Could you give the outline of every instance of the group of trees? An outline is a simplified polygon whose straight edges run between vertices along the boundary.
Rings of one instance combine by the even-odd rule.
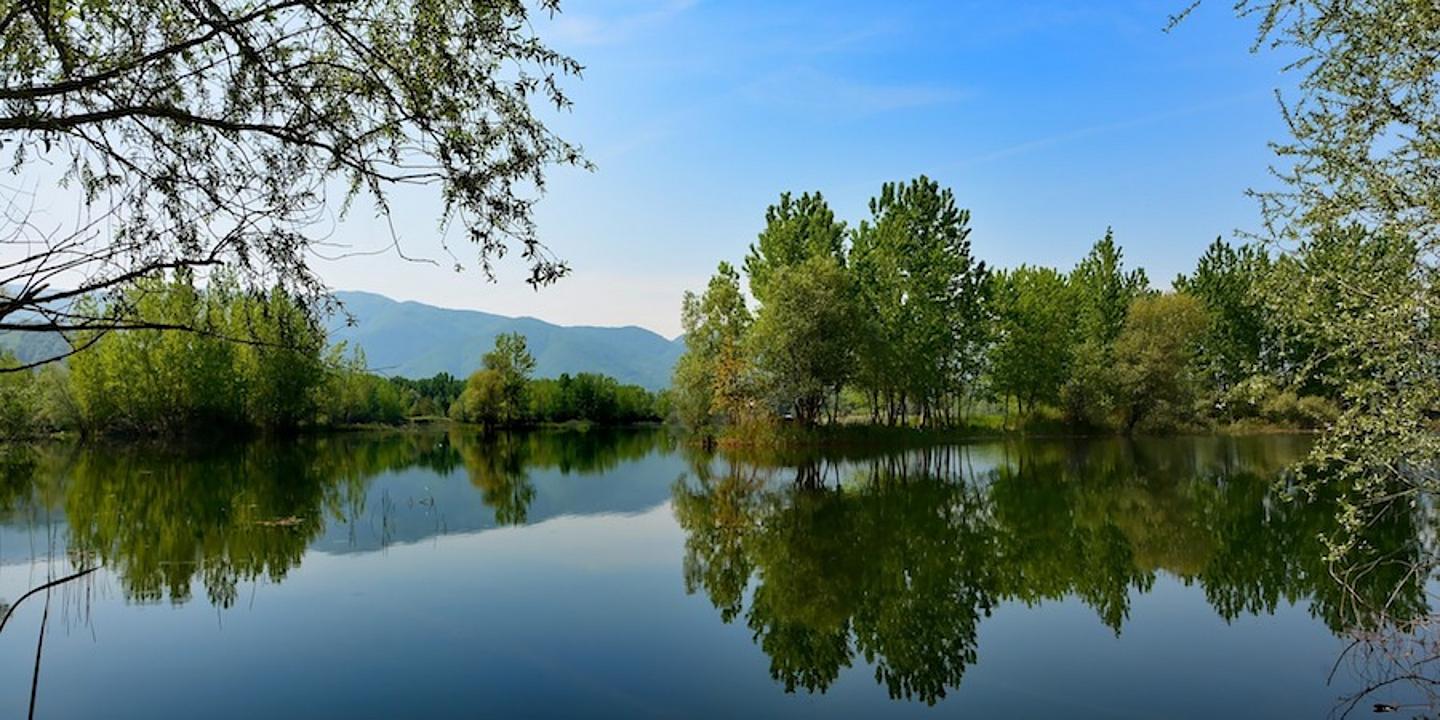
[[[703,295],[686,294],[682,313],[688,349],[675,370],[676,409],[684,422],[711,431],[722,423],[743,423],[781,414],[805,424],[838,419],[844,390],[851,387],[867,396],[873,417],[894,423],[916,418],[925,425],[952,421],[979,375],[984,323],[978,322],[988,306],[989,271],[971,255],[967,212],[957,208],[952,192],[925,177],[903,184],[887,184],[870,204],[871,218],[850,231],[819,194],[785,195],[766,212],[767,225],[743,262],[748,288],[758,307],[751,312],[736,269],[724,262]]]
[[[481,369],[466,382],[444,373],[426,379],[388,378],[369,372],[363,351],[328,345],[325,334],[287,291],[277,290],[257,295],[217,277],[201,287],[184,271],[170,278],[137,280],[119,301],[132,306],[128,313],[155,327],[117,332],[84,331],[69,340],[87,347],[64,362],[0,375],[0,438],[55,431],[76,431],[86,434],[175,434],[245,429],[287,433],[304,427],[374,423],[395,424],[417,417],[449,416],[489,425],[510,425],[544,421],[590,420],[601,423],[639,422],[662,418],[665,412],[654,393],[594,373],[533,381],[534,362],[521,335],[502,335]],[[19,365],[13,356],[2,355],[0,363]]]
[[[32,381],[38,404],[31,416],[40,429],[72,429],[87,433],[174,433],[246,428],[288,432],[310,425],[400,421],[406,417],[409,405],[397,386],[367,370],[363,352],[348,354],[343,346],[328,346],[326,335],[292,295],[279,289],[257,295],[223,279],[212,277],[202,288],[184,271],[169,278],[145,279],[132,284],[119,301],[131,306],[127,313],[159,327],[118,332],[83,333],[70,341],[89,346],[62,365],[46,366]]]
[[[550,422],[586,421],[602,424],[615,424],[659,421],[665,418],[668,412],[664,394],[655,394],[640,386],[622,384],[613,378],[598,373],[563,374],[556,378],[533,379],[535,363],[523,334],[511,333],[497,336],[494,348],[482,357],[482,367],[467,379],[448,411],[451,419],[494,427],[512,427]]]
[[[887,184],[870,205],[871,217],[850,231],[819,194],[785,195],[766,214],[766,226],[743,263],[749,298],[734,267],[724,262],[703,295],[686,294],[682,317],[688,345],[675,373],[675,408],[683,421],[705,433],[785,416],[807,426],[858,411],[875,423],[945,426],[961,423],[977,402],[1017,410],[1022,421],[1051,415],[1075,427],[1124,431],[1165,430],[1255,419],[1292,426],[1322,426],[1335,418],[1341,387],[1323,372],[1331,340],[1303,315],[1342,301],[1339,287],[1311,288],[1325,297],[1295,297],[1316,264],[1371,262],[1377,285],[1405,280],[1397,275],[1414,261],[1415,246],[1356,227],[1323,233],[1294,252],[1274,257],[1256,245],[1232,246],[1217,238],[1191,274],[1178,277],[1169,291],[1153,288],[1144,270],[1126,267],[1122,250],[1109,230],[1071,271],[1027,265],[995,272],[971,254],[967,212],[957,208],[952,192],[923,177],[906,184]]]

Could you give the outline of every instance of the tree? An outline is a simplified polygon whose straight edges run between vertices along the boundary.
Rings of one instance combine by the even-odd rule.
[[[488,425],[513,425],[525,420],[528,409],[525,396],[529,378],[535,367],[535,361],[528,350],[525,336],[518,333],[496,335],[494,348],[483,356],[481,369],[471,375],[456,404],[459,418]]]
[[[173,432],[210,427],[244,425],[244,399],[240,373],[234,372],[237,345],[213,335],[198,333],[172,333],[156,329],[139,329],[123,333],[85,332],[76,341],[91,346],[91,351],[71,357],[70,383],[86,430],[106,432]],[[198,289],[184,271],[173,279],[146,279],[132,284],[120,301],[142,322],[163,326],[228,327],[226,299]],[[95,312],[102,314],[110,311],[102,307]]]
[[[1249,244],[1234,249],[1218,237],[1200,258],[1193,274],[1177,278],[1174,288],[1192,296],[1201,302],[1207,313],[1208,319],[1199,350],[1199,359],[1210,387],[1222,398],[1242,380],[1267,370],[1266,355],[1278,351],[1267,332],[1264,286],[1270,273],[1271,263],[1269,255],[1260,246]]]
[[[1023,265],[1013,270],[995,274],[994,293],[997,337],[990,356],[989,376],[993,389],[1002,396],[1016,398],[1021,413],[1033,411],[1038,404],[1058,402],[1060,387],[1068,375],[1075,334],[1072,298],[1067,278],[1053,269]]]
[[[760,310],[750,339],[756,364],[769,388],[771,397],[780,405],[792,409],[796,420],[805,425],[814,425],[819,419],[828,396],[836,395],[850,376],[853,365],[854,330],[856,322],[849,277],[833,257],[817,254],[795,266],[783,268],[771,275],[767,287],[769,300]]]
[[[805,193],[796,201],[790,193],[783,193],[778,204],[770,206],[766,212],[766,227],[759,235],[757,242],[751,245],[743,264],[752,296],[763,305],[769,301],[769,291],[773,276],[782,270],[798,266],[813,257],[830,257],[843,267],[845,258],[843,244],[845,224],[837,220],[821,194]]]
[[[1142,269],[1127,271],[1123,263],[1123,253],[1114,240],[1112,230],[1108,229],[1071,273],[1069,281],[1076,308],[1076,329],[1079,339],[1074,351],[1070,375],[1061,389],[1062,406],[1070,421],[1095,425],[1103,424],[1112,402],[1109,370],[1113,361],[1113,344],[1122,331],[1131,301],[1148,290],[1148,279]]]
[[[905,421],[912,407],[924,425],[948,420],[952,404],[964,396],[966,380],[976,377],[988,325],[989,271],[971,255],[969,211],[957,208],[953,193],[923,175],[908,183],[887,183],[870,203],[871,218],[856,229],[851,255],[857,283],[860,311],[870,325],[864,331],[870,340],[861,345],[860,378],[867,386],[877,417],[882,398],[890,421]]]
[[[289,293],[277,288],[259,297],[237,299],[230,320],[232,337],[249,337],[256,341],[236,348],[236,369],[241,375],[246,416],[254,425],[281,430],[292,430],[313,419],[317,408],[316,388],[321,386],[326,370],[321,359],[326,340],[324,331]]]
[[[1436,365],[1436,331],[1432,313],[1435,291],[1417,256],[1421,253],[1414,240],[1355,226],[1318,232],[1277,264],[1271,294],[1279,333],[1292,345],[1309,349],[1308,355],[1295,357],[1297,375],[1340,403],[1340,417],[1317,445],[1314,458],[1324,467],[1342,466],[1365,489],[1397,482],[1411,486],[1426,482],[1426,473],[1397,472],[1391,468],[1426,467],[1429,458],[1440,456],[1440,449],[1430,423],[1440,405],[1440,379]]]
[[[1161,416],[1160,423],[1172,426],[1191,417],[1196,401],[1195,353],[1207,322],[1203,305],[1192,296],[1180,292],[1141,296],[1132,301],[1124,326],[1114,345],[1113,388],[1124,431],[1131,434],[1141,423]]]
[[[746,337],[753,320],[740,288],[739,275],[729,263],[721,262],[702,296],[686,292],[682,308],[682,323],[685,333],[686,351],[677,362],[673,382],[676,406],[682,422],[701,433],[713,432],[721,421],[738,422],[748,415],[753,398],[748,357],[745,352]]]
[[[503,405],[500,411],[500,416],[504,422],[513,422],[522,418],[524,407],[524,395],[527,383],[535,367],[535,360],[528,350],[525,336],[518,333],[499,334],[495,339],[494,349],[482,357],[482,364],[485,369],[497,372],[502,385],[503,395]]]
[[[465,388],[451,409],[451,418],[490,426],[497,426],[507,422],[506,407],[508,400],[506,382],[501,372],[489,368],[478,370],[467,379]]]
[[[22,437],[31,432],[35,423],[38,403],[40,399],[37,395],[37,384],[33,373],[26,372],[0,375],[0,440]],[[21,364],[10,351],[0,351],[0,367],[14,367]]]
[[[1436,333],[1417,329],[1416,319],[1436,317],[1440,302],[1432,283],[1440,241],[1440,75],[1440,15],[1433,3],[1396,0],[1338,4],[1322,0],[1243,0],[1235,6],[1240,15],[1258,17],[1256,46],[1267,45],[1299,58],[1286,67],[1299,78],[1296,92],[1281,105],[1291,137],[1274,145],[1279,161],[1274,171],[1285,185],[1272,191],[1256,192],[1266,225],[1262,237],[1284,249],[1296,249],[1294,284],[1277,284],[1276,309],[1297,314],[1293,321],[1339,343],[1327,374],[1340,379],[1341,415],[1311,457],[1331,471],[1310,476],[1311,481],[1342,478],[1359,493],[1346,510],[1348,533],[1357,534],[1383,498],[1400,497],[1393,485],[1432,490],[1434,473],[1416,473],[1406,468],[1431,467],[1440,454],[1440,444],[1426,419],[1436,410]],[[1410,242],[1407,268],[1390,267],[1383,277],[1403,281],[1382,287],[1366,270],[1374,255],[1358,266],[1310,262],[1346,236],[1372,249]],[[1302,304],[1333,297],[1338,289],[1346,298],[1337,309]],[[1337,539],[1337,552],[1354,547],[1349,539]],[[1372,353],[1356,352],[1367,345],[1377,349]]]
[[[457,0],[337,0],[321,3],[298,0],[194,3],[178,0],[10,3],[0,14],[0,129],[9,173],[58,162],[62,182],[78,190],[87,208],[72,228],[56,230],[10,214],[3,220],[7,246],[19,252],[0,272],[0,330],[41,331],[102,330],[158,326],[125,301],[128,282],[170,270],[226,267],[250,290],[277,285],[314,309],[328,296],[308,263],[315,246],[314,225],[363,196],[388,220],[391,192],[410,184],[436,188],[445,202],[441,228],[457,222],[478,249],[478,264],[487,273],[510,242],[519,242],[535,286],[553,281],[568,271],[537,239],[530,212],[551,164],[587,165],[579,149],[553,134],[532,109],[536,104],[569,107],[561,82],[582,70],[577,61],[548,47],[533,33],[532,12],[557,12],[559,0],[480,2]],[[107,312],[97,315],[74,303],[87,295]],[[30,200],[12,190],[4,205],[25,208]]]
[[[1148,289],[1148,279],[1143,269],[1125,270],[1123,252],[1115,242],[1112,229],[1107,228],[1105,235],[1092,248],[1071,273],[1070,282],[1075,291],[1078,314],[1078,327],[1084,339],[1094,341],[1103,347],[1109,347],[1122,331],[1131,302]]]

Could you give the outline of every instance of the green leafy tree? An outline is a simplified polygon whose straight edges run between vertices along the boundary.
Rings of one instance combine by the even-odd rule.
[[[580,72],[579,62],[547,46],[533,31],[532,12],[556,13],[559,0],[482,2],[338,0],[321,4],[288,0],[192,3],[181,0],[106,2],[57,1],[30,5],[6,4],[0,33],[0,135],[7,149],[4,168],[14,175],[59,162],[56,182],[76,186],[88,208],[84,218],[106,218],[101,233],[85,219],[68,236],[21,219],[5,225],[24,250],[0,271],[0,287],[25,289],[0,300],[0,323],[19,331],[81,331],[155,326],[124,290],[131,280],[183,268],[199,271],[223,264],[251,291],[278,285],[315,309],[325,309],[326,291],[309,266],[317,222],[364,196],[379,215],[390,217],[392,194],[411,186],[433,187],[445,202],[441,224],[460,223],[486,273],[510,243],[520,244],[534,284],[548,283],[568,270],[537,241],[531,211],[549,166],[587,165],[579,149],[555,135],[542,121],[537,105],[565,109],[564,79]],[[97,294],[106,314],[36,314]],[[80,279],[60,290],[50,282],[58,266]],[[325,187],[342,187],[333,206]],[[7,195],[5,202],[24,206],[24,197]]]
[[[836,396],[851,374],[856,317],[849,277],[833,256],[818,255],[770,275],[767,302],[760,310],[750,338],[756,365],[762,374],[770,395],[778,404],[792,410],[797,421],[805,425],[818,423],[828,397]]]
[[[504,414],[508,399],[505,377],[498,371],[490,369],[480,369],[467,378],[465,389],[451,408],[451,418],[491,426],[498,426],[510,422]]]
[[[686,351],[677,362],[673,383],[676,407],[682,423],[703,433],[713,433],[721,422],[738,422],[744,419],[750,408],[754,395],[748,358],[745,351],[746,339],[752,323],[752,317],[741,292],[739,275],[730,264],[722,262],[701,296],[686,292],[682,309],[682,323],[685,333]]]
[[[222,334],[230,326],[226,296],[200,291],[183,272],[174,279],[146,279],[131,286],[121,301],[146,322],[161,326],[207,328],[207,332],[169,332],[158,328],[80,336],[76,341],[91,348],[71,358],[71,389],[85,427],[94,431],[112,431],[132,433],[189,431],[244,424],[242,377],[234,371],[237,346]]]
[[[345,356],[345,347],[341,345],[332,349],[326,361],[326,379],[321,391],[320,408],[325,420],[332,424],[373,423],[393,424],[404,420],[407,404],[399,388],[389,381],[370,372],[362,349],[357,348],[351,355]]]
[[[1247,378],[1272,369],[1277,348],[1268,331],[1264,290],[1272,264],[1269,256],[1261,247],[1251,244],[1235,248],[1217,238],[1200,258],[1193,274],[1177,278],[1174,288],[1199,299],[1207,313],[1206,327],[1200,346],[1199,359],[1209,387],[1222,399],[1239,383]]]
[[[1440,305],[1432,282],[1440,243],[1440,61],[1440,15],[1433,3],[1395,0],[1337,4],[1320,0],[1244,0],[1235,7],[1242,16],[1258,18],[1256,46],[1272,46],[1295,60],[1286,65],[1297,81],[1281,102],[1290,137],[1275,143],[1280,188],[1257,192],[1265,222],[1264,238],[1295,252],[1291,283],[1276,282],[1275,310],[1337,345],[1316,350],[1328,355],[1326,376],[1339,380],[1340,415],[1311,458],[1318,465],[1342,471],[1311,474],[1311,480],[1341,478],[1356,491],[1345,512],[1350,535],[1357,535],[1386,498],[1402,497],[1396,486],[1422,491],[1433,489],[1434,473],[1415,473],[1408,468],[1432,467],[1440,451],[1429,417],[1435,414],[1437,337],[1419,318],[1435,318]],[[1375,250],[1410,243],[1416,252],[1396,252],[1409,266],[1380,262],[1391,285],[1377,284]],[[1355,266],[1321,262],[1338,244],[1354,246],[1363,238]],[[1352,537],[1336,539],[1337,556],[1356,547]]]
[[[887,420],[903,422],[913,410],[923,424],[937,424],[952,416],[952,406],[967,392],[966,382],[976,377],[988,332],[988,269],[971,255],[969,211],[957,208],[952,191],[923,176],[908,183],[887,183],[870,203],[871,218],[856,229],[851,256],[858,288],[859,310],[869,325],[862,330],[868,340],[860,344],[860,377],[872,399],[877,418],[883,403]]]
[[[814,257],[830,257],[843,266],[845,259],[843,245],[846,225],[837,219],[821,194],[803,193],[797,201],[790,193],[783,193],[778,204],[770,206],[766,212],[766,227],[759,235],[757,242],[751,245],[742,268],[748,278],[751,294],[763,305],[769,301],[773,277],[782,270],[799,266]]]
[[[247,418],[254,425],[273,429],[292,430],[314,419],[317,409],[316,389],[321,386],[326,372],[322,357],[326,336],[300,303],[287,292],[275,289],[261,296],[236,298],[231,315],[232,335],[253,340],[236,348],[235,366],[244,387],[244,402]]]
[[[1193,418],[1198,395],[1195,358],[1207,320],[1202,303],[1184,292],[1140,296],[1132,301],[1124,326],[1114,345],[1113,389],[1123,428],[1128,434],[1148,420],[1168,429]]]
[[[994,285],[996,340],[990,354],[989,375],[993,389],[1003,397],[1015,397],[1022,413],[1033,411],[1040,403],[1057,403],[1061,386],[1068,376],[1075,337],[1073,304],[1067,278],[1053,269],[1023,265],[1013,270],[996,273]]]
[[[527,421],[526,389],[535,366],[535,360],[528,350],[525,337],[518,333],[497,335],[493,349],[482,357],[482,368],[470,376],[463,391],[452,410],[452,416],[463,420],[489,425],[511,426]]]
[[[1429,459],[1440,455],[1431,420],[1440,404],[1440,378],[1435,364],[1437,336],[1431,313],[1434,289],[1417,256],[1421,252],[1413,239],[1382,234],[1362,226],[1319,231],[1276,265],[1272,297],[1281,310],[1275,314],[1282,334],[1311,353],[1296,358],[1296,372],[1302,379],[1338,401],[1340,413],[1329,433],[1317,445],[1314,458],[1322,467],[1345,467],[1348,481],[1358,483],[1357,503],[1368,504],[1367,493],[1378,493],[1397,482],[1409,485],[1426,482],[1426,474],[1395,472],[1398,467],[1425,467]]]
[[[502,403],[498,411],[501,421],[507,423],[517,422],[523,418],[525,405],[524,396],[527,384],[536,364],[535,360],[528,350],[526,337],[518,333],[509,333],[496,336],[494,348],[482,357],[482,366],[498,375],[502,390]]]
[[[38,401],[37,384],[32,372],[0,374],[0,439],[18,438],[27,435],[33,430],[37,420]],[[20,364],[13,354],[7,351],[0,351],[0,367],[16,367]]]
[[[1069,377],[1061,388],[1062,408],[1072,422],[1100,425],[1105,423],[1111,409],[1112,389],[1109,385],[1114,343],[1122,331],[1131,301],[1148,290],[1148,279],[1142,269],[1126,270],[1123,261],[1123,252],[1115,242],[1112,231],[1108,227],[1104,237],[1097,242],[1071,273],[1069,281],[1076,308],[1076,327],[1079,337],[1074,353]]]

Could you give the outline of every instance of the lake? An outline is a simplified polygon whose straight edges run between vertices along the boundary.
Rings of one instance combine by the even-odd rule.
[[[1304,436],[983,442],[925,448],[709,455],[658,431],[542,432],[485,436],[456,430],[383,435],[340,435],[224,448],[48,445],[0,451],[0,608],[46,582],[90,567],[98,570],[27,597],[0,632],[0,718],[25,717],[33,697],[38,718],[475,717],[1322,717],[1379,702],[1410,703],[1427,699],[1411,682],[1356,696],[1397,668],[1394,629],[1354,611],[1357,598],[1384,597],[1407,618],[1429,614],[1428,588],[1390,560],[1344,586],[1329,573],[1322,536],[1336,527],[1333,502],[1287,500],[1283,474],[1309,447]],[[1369,530],[1366,552],[1392,560],[1417,557],[1432,537],[1426,508],[1389,515]]]

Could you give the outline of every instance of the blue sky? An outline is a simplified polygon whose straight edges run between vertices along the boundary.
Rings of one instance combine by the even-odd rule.
[[[542,240],[574,267],[574,275],[538,293],[527,288],[519,262],[502,262],[498,284],[486,283],[480,274],[400,261],[390,254],[320,264],[323,277],[340,289],[364,289],[445,306],[538,317],[563,324],[642,325],[672,337],[679,332],[679,301],[684,289],[701,288],[719,260],[737,261],[762,227],[764,210],[783,191],[820,190],[851,224],[867,216],[867,200],[885,182],[926,174],[953,188],[960,203],[971,210],[974,250],[997,267],[1036,262],[1068,268],[1112,225],[1129,261],[1144,266],[1159,285],[1188,268],[1210,240],[1258,225],[1257,210],[1244,189],[1270,186],[1268,141],[1285,136],[1273,92],[1291,81],[1280,72],[1284,59],[1271,52],[1250,53],[1254,25],[1233,16],[1230,2],[1208,2],[1173,33],[1162,32],[1167,18],[1187,0],[1063,2],[752,2],[688,0],[570,0],[556,19],[536,22],[537,32],[587,66],[583,79],[568,84],[576,107],[553,121],[560,133],[584,146],[597,171],[556,170],[537,214]],[[437,199],[415,191],[399,197],[400,232],[407,254],[438,257]],[[388,231],[359,212],[336,232],[359,249],[389,244]]]

